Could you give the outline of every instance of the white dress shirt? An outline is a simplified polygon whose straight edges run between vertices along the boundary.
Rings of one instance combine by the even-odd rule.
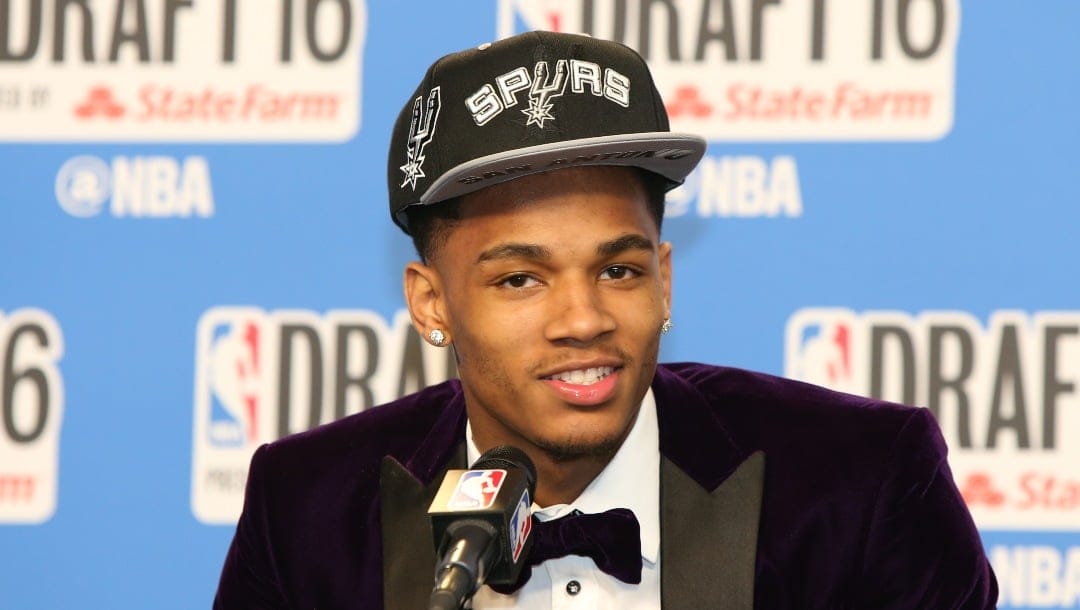
[[[598,513],[614,508],[629,508],[635,513],[641,527],[642,581],[637,585],[624,583],[598,569],[591,558],[573,555],[547,561],[534,567],[529,582],[513,595],[502,595],[483,585],[474,597],[471,607],[476,610],[522,609],[537,610],[653,610],[660,607],[661,598],[659,562],[660,537],[659,476],[660,459],[657,417],[654,397],[650,387],[643,400],[639,414],[628,436],[612,460],[573,503],[541,507],[533,503],[533,512],[541,522],[560,517],[576,509],[586,513]],[[473,441],[471,426],[467,424],[466,435],[468,464],[474,463],[481,455]]]

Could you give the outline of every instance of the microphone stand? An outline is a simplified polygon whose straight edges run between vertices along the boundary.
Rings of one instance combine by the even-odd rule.
[[[437,570],[435,587],[431,594],[428,610],[459,610],[486,579],[485,566],[491,562],[499,550],[494,541],[498,533],[493,526],[483,520],[464,520],[453,523],[446,531],[456,542],[447,549]]]

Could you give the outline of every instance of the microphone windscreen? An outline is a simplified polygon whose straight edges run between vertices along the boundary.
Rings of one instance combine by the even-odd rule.
[[[506,445],[499,445],[482,454],[470,468],[474,470],[489,469],[521,469],[526,475],[530,497],[534,496],[537,476],[535,466],[526,453],[517,447]]]

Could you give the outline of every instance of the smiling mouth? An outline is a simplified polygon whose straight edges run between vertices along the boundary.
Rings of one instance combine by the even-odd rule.
[[[614,367],[607,366],[603,367],[596,367],[562,372],[545,377],[542,379],[559,381],[576,385],[581,385],[586,386],[596,384],[614,371]]]

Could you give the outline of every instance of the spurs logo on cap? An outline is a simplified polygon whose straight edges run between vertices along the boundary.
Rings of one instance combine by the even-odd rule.
[[[534,68],[534,79],[530,90],[529,101],[529,108],[522,111],[528,118],[526,125],[536,125],[543,130],[545,120],[555,120],[550,112],[553,107],[549,100],[563,95],[566,87],[567,75],[567,66],[565,60],[561,60],[556,63],[556,70],[553,80],[548,83],[548,62],[537,62]]]
[[[429,93],[425,107],[422,95],[416,98],[413,105],[409,136],[407,140],[406,153],[406,163],[399,167],[406,176],[400,187],[404,188],[408,184],[414,191],[418,179],[425,176],[422,166],[425,160],[424,150],[433,138],[441,104],[440,87],[434,87]]]
[[[485,84],[465,100],[466,105],[477,125],[482,127],[505,110],[518,104],[518,92],[528,89],[528,108],[520,111],[527,117],[526,125],[535,125],[543,129],[547,120],[554,120],[552,99],[564,95],[568,82],[573,93],[585,93],[586,87],[593,96],[601,96],[625,108],[629,106],[630,92],[630,79],[612,68],[603,68],[597,63],[574,59],[560,59],[555,64],[555,73],[551,76],[548,61],[539,61],[534,64],[532,78],[524,65],[495,77],[495,85]]]
[[[705,141],[697,135],[671,133],[665,108],[643,58],[626,45],[582,35],[535,31],[446,55],[431,65],[397,117],[392,135],[387,166],[390,213],[395,223],[409,234],[410,211],[458,198],[486,187],[526,175],[573,166],[601,165],[633,167],[660,176],[668,189],[680,184],[705,152]],[[402,165],[402,148],[407,156]]]

